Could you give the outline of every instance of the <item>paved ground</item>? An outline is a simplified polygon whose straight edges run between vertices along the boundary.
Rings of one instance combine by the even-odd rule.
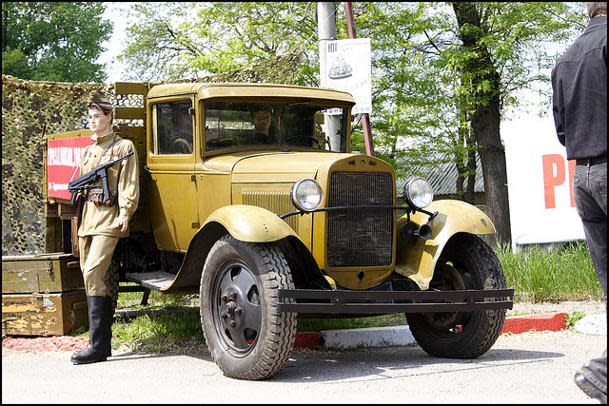
[[[261,382],[237,381],[223,376],[206,351],[190,354],[138,355],[127,352],[117,354],[107,362],[76,366],[69,362],[70,352],[54,351],[50,352],[2,351],[2,403],[9,403],[268,403],[313,403],[326,402],[361,403],[599,403],[582,393],[572,381],[573,374],[591,356],[600,354],[606,345],[606,336],[588,335],[568,330],[557,332],[540,332],[501,336],[491,350],[478,359],[468,360],[441,359],[430,357],[417,346],[376,348],[359,351],[324,351],[302,350],[294,351],[286,367],[272,380]]]
[[[273,380],[262,382],[243,382],[224,377],[209,356],[204,345],[197,345],[177,353],[155,354],[136,354],[125,348],[120,348],[108,362],[74,367],[69,361],[72,349],[67,347],[85,343],[73,343],[74,337],[56,337],[44,339],[46,348],[40,344],[21,347],[39,351],[18,351],[2,348],[2,403],[123,403],[127,402],[214,403],[317,403],[322,402],[391,403],[598,403],[583,394],[571,381],[576,370],[591,357],[599,355],[606,346],[606,320],[602,319],[603,329],[598,326],[599,317],[604,317],[604,304],[600,302],[562,302],[555,304],[517,303],[507,316],[541,313],[572,313],[577,310],[589,316],[577,323],[588,324],[586,328],[554,332],[536,332],[501,336],[490,351],[476,360],[454,360],[429,357],[416,345],[341,351],[323,350],[295,350],[285,368]],[[234,390],[234,383],[239,384],[239,391]],[[62,343],[46,343],[50,339]],[[60,347],[66,351],[52,351]]]
[[[605,306],[603,301],[564,301],[557,303],[534,303],[518,302],[514,303],[513,309],[507,311],[507,316],[511,316],[519,314],[530,313],[539,313],[562,312],[570,314],[576,311],[582,312],[588,315],[593,314],[605,313]]]

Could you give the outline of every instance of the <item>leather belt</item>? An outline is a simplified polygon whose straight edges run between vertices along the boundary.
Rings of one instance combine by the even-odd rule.
[[[578,165],[592,165],[596,164],[605,163],[607,162],[607,158],[606,156],[604,157],[591,158],[583,159],[576,159],[577,166]]]
[[[88,194],[86,201],[92,202],[99,206],[104,206],[109,207],[115,205],[117,202],[117,192],[110,192],[110,199],[104,202],[104,194],[102,189],[91,189]]]

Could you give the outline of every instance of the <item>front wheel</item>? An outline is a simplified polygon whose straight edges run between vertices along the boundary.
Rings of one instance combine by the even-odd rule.
[[[281,313],[277,311],[279,289],[293,289],[293,283],[288,265],[281,251],[272,244],[259,244],[243,242],[226,235],[215,243],[208,256],[202,273],[200,291],[201,320],[205,340],[212,357],[225,375],[235,378],[253,380],[267,379],[278,373],[288,360],[294,343],[296,331],[296,313]]]
[[[418,313],[406,314],[407,321],[414,338],[424,351],[433,356],[453,358],[475,358],[487,352],[495,342],[500,334],[505,319],[506,309],[470,312]],[[471,234],[459,233],[450,239],[438,261],[430,285],[430,289],[439,290],[486,289],[505,289],[506,285],[504,274],[500,263],[493,250],[479,238]]]

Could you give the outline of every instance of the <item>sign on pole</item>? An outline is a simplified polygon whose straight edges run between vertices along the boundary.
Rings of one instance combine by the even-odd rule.
[[[371,44],[369,38],[360,38],[358,39],[332,40],[320,41],[320,67],[321,87],[348,92],[354,97],[356,103],[352,110],[352,114],[371,113]]]
[[[526,116],[514,121],[502,123],[501,132],[505,148],[511,230],[513,246],[525,244],[557,242],[585,239],[582,223],[575,206],[572,189],[575,160],[567,161],[565,147],[558,141],[551,112],[544,118]]]

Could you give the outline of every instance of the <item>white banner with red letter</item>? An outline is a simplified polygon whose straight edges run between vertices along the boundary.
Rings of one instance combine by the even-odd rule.
[[[541,118],[537,116],[523,116],[515,120],[501,123],[501,136],[505,147],[512,241],[512,245],[555,242],[585,239],[582,223],[576,210],[572,192],[572,186],[575,161],[567,161],[565,148],[558,140],[551,111],[548,116]]]
[[[85,147],[93,143],[93,140],[89,137],[74,137],[76,138],[55,139],[48,139],[47,162],[47,175],[48,197],[55,198],[59,198],[69,200],[71,195],[68,191],[68,183],[72,180],[80,176],[80,168],[79,168],[82,151]]]

